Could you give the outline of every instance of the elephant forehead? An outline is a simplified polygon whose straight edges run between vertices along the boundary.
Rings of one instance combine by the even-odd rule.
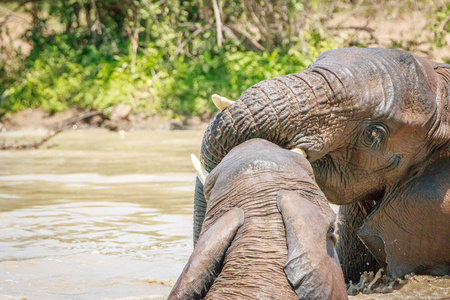
[[[213,170],[210,175],[212,177],[224,176],[228,174],[235,176],[240,173],[249,172],[260,170],[271,170],[276,171],[283,170],[296,173],[303,175],[309,171],[312,173],[312,169],[307,159],[297,153],[284,149],[268,141],[261,139],[252,139],[241,144],[231,150]]]
[[[216,175],[216,179],[214,185],[215,188],[221,184],[227,185],[235,180],[240,176],[251,178],[261,176],[268,176],[265,174],[271,174],[275,178],[283,174],[283,177],[295,179],[304,179],[309,181],[312,180],[305,171],[297,165],[292,163],[292,161],[260,158],[256,157],[256,158],[240,161],[234,161],[230,164],[225,164],[220,168],[215,168],[211,174]]]
[[[406,123],[411,123],[422,126],[428,122],[436,110],[436,89],[434,88],[432,74],[426,71],[431,68],[424,60],[418,61],[415,56],[407,52],[399,50],[374,48],[370,49],[349,48],[327,51],[320,55],[316,61],[310,66],[309,71],[321,73],[329,82],[333,82],[332,78],[337,78],[345,90],[345,94],[352,99],[354,114],[369,115],[375,118],[384,118],[396,120]]]

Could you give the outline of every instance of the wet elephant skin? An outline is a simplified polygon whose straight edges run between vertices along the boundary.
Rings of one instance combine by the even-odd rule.
[[[205,193],[208,204],[206,216],[197,246],[186,267],[168,299],[300,299],[347,299],[343,276],[335,248],[334,224],[335,215],[314,180],[310,164],[302,155],[281,148],[264,140],[253,139],[233,149],[208,176],[205,185]],[[228,234],[234,227],[235,235],[231,238]],[[227,238],[216,238],[224,232]],[[218,241],[222,241],[220,246],[215,247]],[[209,277],[214,273],[215,280]]]
[[[450,159],[439,159],[428,167],[425,172],[404,186],[403,191],[396,197],[388,199],[369,216],[359,230],[358,235],[367,246],[381,265],[385,267],[388,275],[398,277],[408,273],[438,275],[446,275],[450,273]]]
[[[231,149],[249,139],[262,138],[287,149],[299,148],[306,152],[318,185],[330,202],[341,205],[340,213],[342,220],[339,230],[338,252],[346,280],[358,281],[362,271],[376,271],[379,267],[377,261],[357,236],[357,232],[367,216],[384,202],[394,203],[413,177],[418,177],[438,159],[450,160],[450,70],[444,65],[422,58],[401,50],[373,48],[368,49],[348,48],[327,51],[321,54],[314,63],[301,73],[287,75],[263,81],[250,88],[234,103],[219,113],[206,130],[202,145],[201,161],[206,171],[211,171]],[[199,235],[206,211],[203,185],[197,180],[195,197],[194,220],[194,245]],[[391,273],[401,277],[409,266],[401,266],[406,260],[397,260],[398,271]],[[400,210],[395,221],[401,224],[408,215]],[[443,222],[434,218],[425,222]],[[379,220],[389,217],[381,214]],[[406,245],[407,241],[397,241]]]

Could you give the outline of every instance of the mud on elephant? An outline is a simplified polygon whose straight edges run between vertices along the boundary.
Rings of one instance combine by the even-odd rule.
[[[341,205],[340,213],[343,220],[339,230],[338,252],[346,280],[357,280],[363,270],[375,270],[381,265],[387,267],[388,275],[401,276],[410,271],[439,275],[448,274],[450,259],[450,240],[448,183],[441,180],[434,186],[429,186],[430,172],[439,178],[448,178],[450,170],[435,165],[448,165],[450,157],[450,68],[400,50],[351,48],[326,51],[302,73],[287,75],[263,81],[248,89],[234,104],[220,97],[218,103],[223,109],[209,126],[203,138],[201,160],[204,169],[210,173],[232,148],[251,138],[263,138],[287,149],[302,149],[312,166],[317,183],[329,201]],[[194,226],[194,244],[198,238],[205,217],[206,205],[202,183],[197,179],[195,199]],[[407,220],[409,216],[416,216],[420,209],[424,211],[421,230]],[[386,233],[395,226],[398,237]],[[364,222],[366,228],[360,231],[361,240],[356,234]],[[397,248],[386,245],[395,241]],[[404,253],[411,254],[406,260]],[[438,246],[433,242],[439,238]],[[401,252],[398,248],[410,250]]]
[[[208,207],[199,240],[189,261],[171,293],[168,299],[343,299],[347,298],[344,280],[335,248],[334,226],[336,218],[325,197],[316,184],[311,166],[304,156],[281,148],[265,140],[253,139],[235,147],[207,177],[205,185],[205,191]]]

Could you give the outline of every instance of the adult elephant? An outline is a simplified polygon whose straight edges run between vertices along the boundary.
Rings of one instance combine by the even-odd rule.
[[[299,154],[281,148],[265,140],[252,139],[232,149],[221,162],[207,177],[205,185],[205,193],[208,200],[208,207],[205,220],[198,243],[186,266],[170,294],[169,299],[328,299],[340,300],[348,298],[342,273],[335,249],[336,238],[334,232],[336,217],[325,197],[314,180],[312,168],[306,158]]]
[[[407,243],[419,253],[428,252],[428,259],[423,263],[419,254],[407,262],[396,255],[391,256],[379,228],[375,229],[374,223],[365,227],[373,229],[360,232],[368,246],[369,251],[356,234],[359,229],[383,203],[395,204],[415,197],[408,194],[413,190],[427,190],[434,207],[440,208],[439,203],[446,203],[439,193],[433,194],[434,188],[427,186],[428,177],[422,174],[438,161],[446,163],[450,160],[450,117],[449,113],[450,91],[450,70],[448,65],[441,65],[400,50],[348,48],[326,51],[302,73],[287,75],[263,81],[244,92],[240,99],[232,104],[225,100],[221,111],[207,129],[202,143],[201,162],[204,169],[209,173],[232,148],[251,138],[263,138],[287,149],[299,149],[304,152],[312,166],[318,184],[330,202],[341,205],[340,212],[342,219],[339,230],[338,253],[346,280],[358,280],[362,270],[375,270],[381,265],[386,266],[389,275],[401,276],[410,271],[440,275],[448,273],[450,241],[450,226],[442,227],[440,248],[429,244],[433,236],[425,241],[423,236],[413,236],[416,243]],[[204,219],[206,207],[202,182],[197,180],[195,196],[194,227],[194,245],[197,240]],[[431,211],[424,215],[431,227],[434,222],[449,224],[448,210],[442,209],[435,220]],[[398,208],[393,222],[401,227],[405,222],[401,204]],[[392,222],[393,214],[382,214],[381,222],[388,219]],[[438,172],[445,176],[450,170],[441,168]],[[370,251],[376,252],[376,260]],[[414,189],[409,188],[414,182]]]

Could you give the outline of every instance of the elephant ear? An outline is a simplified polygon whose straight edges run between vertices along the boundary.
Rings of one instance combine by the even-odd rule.
[[[437,89],[436,99],[437,107],[436,114],[433,126],[430,132],[431,136],[431,145],[438,150],[440,156],[450,156],[450,64],[443,64],[433,63],[433,71],[437,76],[436,91]]]
[[[330,225],[335,223],[335,215],[329,206],[318,206],[296,191],[289,191],[283,190],[279,192],[277,199],[277,206],[282,216],[286,232],[286,240],[288,251],[288,257],[284,269],[286,275],[297,295],[301,299],[348,299],[343,275],[334,245],[335,241],[334,232],[330,232]],[[322,196],[319,189],[316,199]]]
[[[240,208],[233,207],[222,216],[205,232],[201,236],[189,260],[169,295],[168,300],[181,299],[203,299],[221,270],[226,251],[229,247],[234,239],[236,232],[242,225],[244,221],[244,213]]]

